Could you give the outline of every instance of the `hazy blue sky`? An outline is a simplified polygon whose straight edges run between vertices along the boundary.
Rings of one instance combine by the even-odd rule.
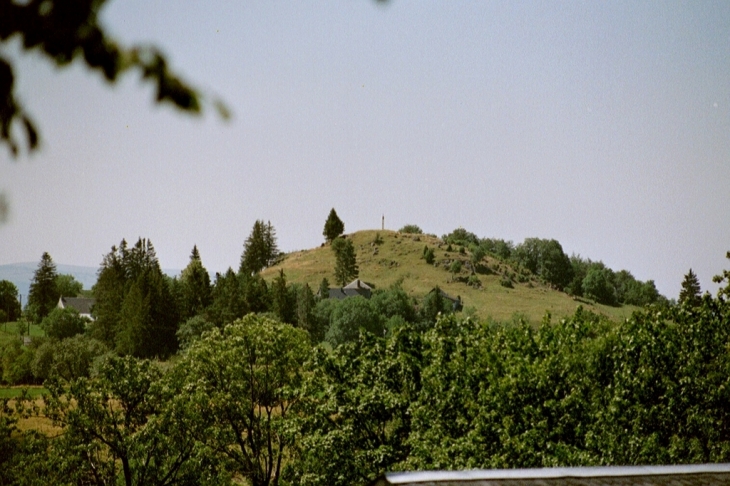
[[[0,264],[35,261],[47,250],[58,263],[97,266],[113,244],[143,236],[151,239],[164,268],[184,268],[194,243],[211,272],[238,266],[243,243],[256,219],[270,220],[278,232],[280,249],[288,251],[318,246],[328,210],[334,206],[349,231],[380,227],[382,213],[390,230],[411,222],[439,236],[461,226],[481,236],[521,241],[526,237],[556,238],[567,252],[602,261],[615,270],[628,269],[640,280],[654,279],[661,293],[676,298],[683,275],[692,266],[706,289],[712,276],[730,265],[724,257],[730,246],[730,2],[479,2],[395,0],[384,6],[365,0],[280,2],[113,0],[101,14],[111,33],[125,43],[151,42],[163,48],[176,71],[211,96],[221,96],[234,114],[227,124],[211,113],[198,119],[152,103],[152,89],[130,75],[113,88],[78,64],[57,71],[36,54],[20,56],[17,42],[0,48],[15,58],[21,98],[42,129],[43,147],[38,154],[15,161],[0,147],[0,188],[12,202],[10,220],[0,228]]]

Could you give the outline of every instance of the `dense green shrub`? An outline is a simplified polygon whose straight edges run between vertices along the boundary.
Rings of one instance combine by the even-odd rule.
[[[414,234],[423,234],[423,232],[421,228],[417,225],[413,224],[408,224],[399,229],[400,234],[401,233]]]
[[[56,339],[64,339],[72,337],[85,331],[86,326],[89,321],[79,315],[77,310],[69,308],[55,308],[41,321],[41,326],[44,330],[47,336]]]
[[[461,246],[466,247],[473,244],[478,246],[479,242],[479,238],[475,234],[468,231],[463,228],[457,228],[450,233],[442,236],[443,241],[449,244],[453,244]]]
[[[330,325],[327,331],[325,339],[334,347],[344,343],[356,340],[361,328],[365,331],[379,336],[383,335],[384,328],[379,315],[370,301],[360,296],[348,298],[341,300],[333,310],[330,320]]]

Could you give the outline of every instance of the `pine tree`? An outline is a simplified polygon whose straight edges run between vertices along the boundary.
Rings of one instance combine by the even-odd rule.
[[[269,253],[266,242],[266,228],[264,222],[257,219],[253,226],[251,233],[244,243],[244,250],[242,254],[239,269],[239,274],[253,275],[258,273],[268,266],[269,258]]]
[[[701,299],[701,288],[696,274],[695,274],[691,268],[685,276],[681,286],[682,288],[679,295],[679,303],[688,305],[693,307],[699,304]]]
[[[334,208],[332,208],[329,214],[324,227],[323,234],[325,237],[327,242],[332,242],[338,237],[344,233],[344,223],[340,219],[337,214]]]
[[[358,277],[359,271],[356,261],[356,256],[354,246],[351,240],[339,237],[332,241],[332,248],[336,256],[335,271],[335,280],[339,285],[343,286],[349,281]]]
[[[273,280],[271,287],[271,301],[273,310],[282,322],[293,324],[296,320],[295,313],[295,307],[296,303],[290,294],[288,289],[285,275],[283,269],[280,269],[279,275]]]
[[[217,273],[214,285],[212,291],[212,304],[210,308],[210,313],[212,321],[220,327],[230,323],[249,312],[245,299],[245,295],[242,283],[243,277],[239,277],[230,267],[225,274]]]
[[[44,252],[32,279],[28,298],[27,309],[38,324],[57,304],[59,297],[56,285],[56,276],[57,278],[56,266],[48,252]]]
[[[95,300],[93,312],[96,320],[90,325],[90,332],[92,337],[101,341],[111,348],[115,347],[116,335],[119,327],[120,313],[127,285],[127,281],[123,257],[126,253],[126,241],[122,240],[119,248],[112,246],[110,253],[104,256],[99,270],[97,274],[97,281],[92,290]]]
[[[177,349],[176,331],[179,321],[179,311],[166,276],[162,273],[151,241],[140,238],[132,248],[128,248],[126,241],[122,240],[119,248],[113,247],[111,253],[107,255],[103,259],[94,293],[96,300],[94,311],[97,318],[91,329],[92,336],[99,338],[122,353],[146,358],[167,356]]]
[[[324,333],[317,328],[317,321],[314,312],[316,304],[314,295],[309,285],[305,283],[305,285],[299,288],[297,293],[296,312],[296,321],[297,327],[304,329],[309,332],[312,343],[319,343],[324,337]]]
[[[200,313],[212,303],[212,298],[210,278],[208,272],[203,265],[196,245],[194,246],[191,254],[190,261],[186,268],[181,273],[180,281],[182,288],[182,319],[185,320]]]
[[[268,221],[266,225],[264,235],[265,251],[267,259],[266,266],[271,266],[275,264],[280,255],[280,253],[277,244],[276,232],[272,224]]]
[[[330,285],[329,282],[326,277],[323,277],[322,281],[321,281],[318,289],[317,296],[319,300],[325,300],[329,298],[329,289]]]

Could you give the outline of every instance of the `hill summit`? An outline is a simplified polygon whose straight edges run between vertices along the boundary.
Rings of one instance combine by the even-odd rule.
[[[461,298],[465,311],[474,313],[483,318],[489,317],[501,321],[508,320],[517,314],[537,323],[547,311],[556,318],[573,315],[578,305],[614,320],[620,320],[630,315],[637,307],[628,305],[618,306],[603,305],[586,299],[573,297],[546,284],[533,274],[493,255],[486,255],[474,266],[469,250],[457,245],[450,245],[434,235],[404,233],[387,230],[364,230],[347,235],[356,249],[359,278],[375,288],[386,288],[398,282],[409,295],[419,300],[437,286],[451,296]],[[324,277],[334,286],[335,255],[327,243],[317,248],[293,252],[285,255],[277,264],[263,271],[262,275],[270,281],[283,270],[289,282],[305,283],[316,290]],[[433,251],[433,263],[428,263],[424,257],[426,249]]]

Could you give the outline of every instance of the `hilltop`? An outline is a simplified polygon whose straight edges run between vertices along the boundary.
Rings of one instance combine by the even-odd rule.
[[[482,260],[481,271],[476,275],[481,284],[477,287],[466,284],[471,273],[468,252],[460,255],[458,247],[453,246],[451,252],[441,239],[433,235],[401,233],[387,230],[364,230],[347,235],[355,246],[360,279],[379,288],[386,288],[400,280],[405,291],[418,300],[437,285],[452,297],[460,296],[467,311],[473,308],[481,318],[489,317],[499,320],[509,320],[517,313],[534,322],[540,321],[547,310],[556,318],[572,315],[579,305],[613,320],[620,320],[629,316],[638,307],[627,305],[613,307],[596,303],[585,299],[577,300],[565,293],[551,288],[533,275],[528,276],[519,272],[509,264],[492,256],[487,256]],[[278,263],[262,272],[263,277],[270,281],[283,269],[288,282],[305,283],[316,290],[324,277],[334,286],[334,272],[335,258],[329,244],[317,248],[289,253]],[[453,278],[448,266],[456,259],[463,262],[462,271]],[[422,257],[425,245],[434,249],[434,264],[428,264]],[[502,285],[511,276],[512,289]],[[379,244],[375,243],[376,235],[383,241]]]

